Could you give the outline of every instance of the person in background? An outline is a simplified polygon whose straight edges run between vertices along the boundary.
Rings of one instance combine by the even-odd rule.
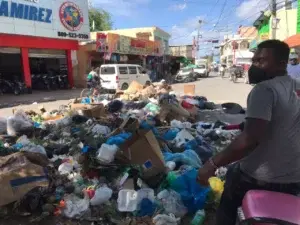
[[[101,86],[101,81],[105,81],[100,77],[99,73],[100,69],[99,67],[96,68],[92,67],[92,69],[90,73],[88,74],[87,79],[87,84],[88,88],[93,88],[93,94],[94,96],[98,95],[98,90]]]
[[[289,58],[290,59],[290,63],[288,64],[287,71],[288,75],[295,79],[300,80],[300,63],[299,65],[298,55],[296,54],[291,54]]]
[[[215,175],[216,170],[220,167],[230,165],[226,177],[226,182],[217,213],[216,220],[216,225],[236,225],[237,210],[241,205],[245,194],[250,190],[265,190],[286,193],[294,195],[298,195],[300,188],[300,98],[297,94],[300,85],[286,73],[290,50],[287,44],[278,40],[269,40],[259,44],[258,48],[253,57],[251,66],[248,72],[250,84],[256,84],[248,96],[247,105],[246,118],[244,129],[241,134],[236,137],[226,149],[209,159],[198,172],[198,182],[203,185],[208,185],[208,179]]]
[[[225,67],[226,66],[222,65],[220,67],[220,76],[223,77],[224,77],[225,73]]]

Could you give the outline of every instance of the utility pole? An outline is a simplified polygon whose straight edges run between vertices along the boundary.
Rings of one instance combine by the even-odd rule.
[[[198,58],[199,54],[200,47],[199,49],[200,38],[202,37],[200,34],[200,29],[202,22],[202,20],[200,20],[198,21],[199,25],[198,23],[197,39],[197,46],[196,57],[194,58]]]
[[[270,0],[270,6],[272,18],[271,25],[271,30],[272,28],[271,32],[272,30],[271,37],[272,39],[276,39],[276,33],[277,25],[276,10],[276,0]]]

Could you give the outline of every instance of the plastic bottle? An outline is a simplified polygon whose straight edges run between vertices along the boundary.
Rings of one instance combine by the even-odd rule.
[[[202,210],[199,210],[196,212],[194,217],[193,220],[192,220],[190,225],[203,225],[205,220],[205,216],[206,216],[205,212],[202,208]]]

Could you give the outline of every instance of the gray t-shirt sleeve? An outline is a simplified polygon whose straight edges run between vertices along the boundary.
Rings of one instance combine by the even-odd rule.
[[[274,94],[272,90],[272,89],[267,86],[262,84],[257,84],[252,90],[248,96],[247,105],[246,118],[263,119],[261,120],[271,121],[272,116],[272,112],[274,104]]]

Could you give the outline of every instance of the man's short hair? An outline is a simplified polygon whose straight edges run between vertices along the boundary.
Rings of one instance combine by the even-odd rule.
[[[258,45],[258,49],[269,48],[267,49],[272,49],[272,50],[277,61],[283,61],[288,62],[289,60],[290,49],[288,45],[284,42],[277,40],[268,40],[263,42]]]

